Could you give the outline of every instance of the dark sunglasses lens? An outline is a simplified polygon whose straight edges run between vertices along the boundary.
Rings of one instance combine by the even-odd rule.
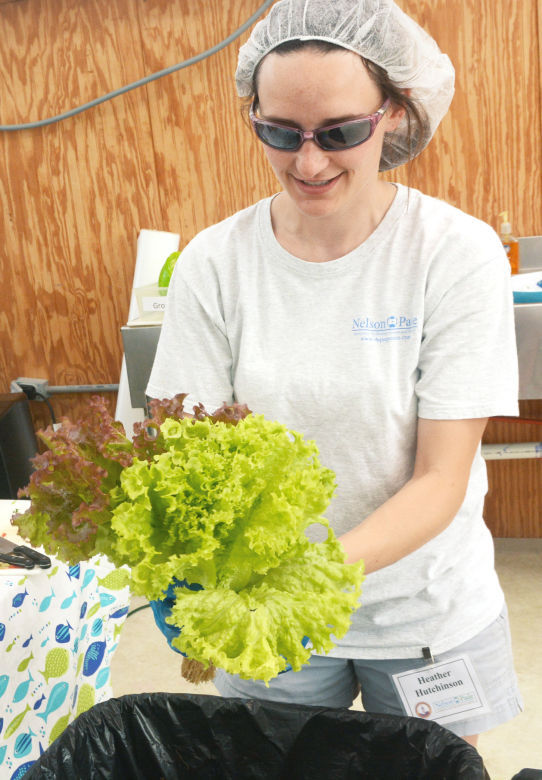
[[[261,141],[274,148],[281,150],[293,150],[297,149],[300,143],[300,136],[294,130],[266,123],[257,122],[254,126],[256,133]]]
[[[351,148],[364,142],[371,136],[371,121],[363,119],[358,121],[352,122],[329,130],[325,130],[318,133],[318,140],[322,147],[328,150],[338,150]]]

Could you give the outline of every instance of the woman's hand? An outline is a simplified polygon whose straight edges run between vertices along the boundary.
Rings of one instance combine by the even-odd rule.
[[[185,587],[191,590],[201,590],[202,586],[198,584],[189,584],[186,580],[180,581],[175,578],[164,594],[164,598],[155,600],[149,602],[157,626],[166,638],[169,645],[175,652],[186,655],[172,644],[172,640],[179,636],[181,632],[179,628],[167,622],[167,618],[171,617],[172,613],[172,608],[176,601],[176,589],[180,587]]]
[[[452,420],[433,420],[419,418],[416,457],[413,476],[401,489],[357,526],[339,538],[345,550],[347,564],[364,559],[366,574],[383,568],[410,554],[443,531],[452,522],[464,499],[473,460],[487,423],[487,418]]]

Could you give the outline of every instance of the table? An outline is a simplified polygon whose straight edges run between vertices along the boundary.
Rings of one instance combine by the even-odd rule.
[[[0,778],[19,780],[34,762],[78,715],[95,704],[111,698],[110,665],[129,606],[128,569],[116,569],[105,557],[97,556],[89,561],[70,566],[54,558],[50,569],[12,570],[0,572]],[[15,510],[26,509],[28,501],[1,500],[0,505],[0,534],[14,541],[19,541],[9,519]]]

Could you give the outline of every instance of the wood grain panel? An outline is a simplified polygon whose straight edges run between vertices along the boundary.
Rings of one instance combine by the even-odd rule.
[[[242,121],[234,81],[238,47],[249,37],[247,33],[214,56],[149,85],[148,94],[161,202],[169,230],[180,231],[182,243],[186,243],[198,231],[277,189],[276,182],[253,138],[250,130]],[[216,3],[170,3],[165,9],[162,0],[148,0],[141,19],[143,52],[147,68],[151,72],[160,68],[160,51],[175,52],[176,61],[187,59],[217,44],[241,25],[262,4],[257,0],[241,3],[237,0],[223,0],[218,14]]]
[[[436,38],[442,51],[450,56],[456,71],[456,89],[451,108],[427,149],[413,165],[410,183],[431,194],[442,198],[497,228],[499,211],[508,210],[516,233],[520,235],[542,234],[542,126],[540,92],[539,50],[537,0],[511,3],[506,0],[399,0],[398,4]],[[400,172],[403,182],[407,173],[404,167]]]
[[[542,458],[526,460],[487,461],[489,490],[486,497],[485,510],[486,523],[495,537],[538,538],[542,536]],[[520,401],[520,418],[505,421],[490,420],[484,436],[484,443],[512,443],[517,442],[542,441],[542,400]],[[537,422],[526,422],[531,419]]]
[[[490,487],[485,504],[485,521],[495,538],[542,538],[541,513],[542,458],[529,461],[516,460],[488,462],[488,479]]]
[[[59,385],[118,382],[122,351],[119,328],[126,320],[133,269],[135,240],[140,226],[159,224],[160,215],[147,104],[141,93],[133,92],[63,122],[44,128],[0,135],[0,200],[4,222],[1,256],[4,297],[1,315],[1,368],[4,387],[17,375],[42,376]],[[5,44],[0,51],[0,68],[12,77],[0,85],[2,124],[50,116],[83,103],[143,75],[138,21],[117,3],[95,2],[76,4],[63,0],[42,1],[0,8],[0,17]],[[79,406],[82,396],[70,400],[58,397],[57,406]]]

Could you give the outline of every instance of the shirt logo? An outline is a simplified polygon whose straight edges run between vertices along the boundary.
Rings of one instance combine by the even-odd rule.
[[[374,319],[371,317],[362,315],[353,317],[351,332],[358,338],[363,341],[372,341],[380,343],[390,341],[405,341],[410,340],[412,336],[416,331],[418,327],[418,317],[402,315],[390,315],[382,319]]]

